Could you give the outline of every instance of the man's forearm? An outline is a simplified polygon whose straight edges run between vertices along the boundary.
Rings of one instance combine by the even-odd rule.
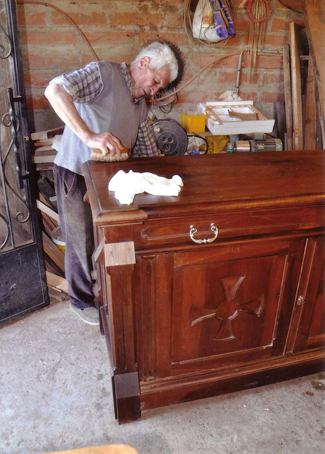
[[[59,117],[79,138],[85,142],[87,142],[87,140],[91,134],[91,131],[82,119],[77,111],[72,99],[72,98],[62,86],[54,83],[48,86],[45,91],[45,95],[47,99],[48,99],[54,110]]]

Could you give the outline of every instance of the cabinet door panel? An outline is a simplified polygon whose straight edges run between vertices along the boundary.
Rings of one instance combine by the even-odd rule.
[[[319,283],[318,292],[315,303],[312,320],[308,335],[307,343],[307,347],[310,348],[320,347],[324,348],[325,344],[325,295],[324,288],[325,270],[323,265],[322,277]]]
[[[223,367],[230,364],[234,365],[244,361],[253,361],[282,353],[285,340],[285,332],[288,326],[294,297],[293,288],[287,284],[289,277],[291,283],[298,279],[298,265],[302,250],[301,243],[297,242],[282,241],[278,242],[263,243],[253,242],[248,245],[222,246],[209,249],[175,254],[174,267],[172,330],[172,361],[174,373],[190,371],[198,367]]]
[[[324,289],[325,267],[324,258],[325,244],[324,237],[306,239],[306,243],[295,301],[294,309],[290,326],[286,350],[287,353],[300,352],[310,349],[320,348],[324,348],[325,342],[325,293]]]

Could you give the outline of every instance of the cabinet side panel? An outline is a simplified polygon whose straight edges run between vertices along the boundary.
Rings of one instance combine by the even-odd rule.
[[[139,369],[139,376],[141,381],[148,381],[163,377],[170,375],[171,361],[170,357],[171,347],[171,316],[173,267],[173,254],[164,253],[166,254],[156,254],[144,255],[137,257],[136,276],[136,289],[135,293],[136,303],[137,347],[137,358]]]
[[[114,319],[114,339],[116,363],[116,368],[115,373],[134,372],[137,368],[135,358],[135,326],[134,317],[133,294],[133,277],[134,265],[124,265],[122,266],[107,267],[107,272],[110,277],[111,297],[112,312]]]

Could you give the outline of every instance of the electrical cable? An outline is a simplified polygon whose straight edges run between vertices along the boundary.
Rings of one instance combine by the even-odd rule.
[[[235,52],[237,53],[233,53],[219,56],[218,58],[213,60],[205,66],[197,73],[193,76],[185,83],[178,88],[176,90],[169,94],[156,99],[150,101],[150,102],[154,102],[161,101],[167,99],[171,96],[173,96],[191,83],[205,70],[210,66],[216,62],[223,59],[231,57],[237,55],[235,56],[242,54],[239,52]]]
[[[98,61],[100,60],[96,53],[91,44],[85,35],[74,21],[69,15],[59,8],[53,5],[46,2],[37,1],[31,0],[17,0],[17,4],[34,4],[52,8],[64,16],[73,26],[80,34],[82,38],[85,42],[92,54],[96,59]]]
[[[172,99],[172,101],[166,104],[160,105],[158,103],[158,107],[160,111],[166,114],[170,113],[173,108],[174,105],[178,103],[178,94],[174,92],[175,94],[175,98]]]

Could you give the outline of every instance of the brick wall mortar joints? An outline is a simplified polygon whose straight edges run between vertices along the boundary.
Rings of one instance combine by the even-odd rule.
[[[105,23],[86,23],[86,16],[84,23],[78,24],[80,28],[86,35],[97,34],[97,40],[93,35],[91,42],[99,57],[110,59],[111,46],[100,39],[100,33],[106,34],[116,33],[117,41],[114,42],[114,46],[122,56],[136,52],[142,45],[161,36],[173,36],[174,40],[181,48],[187,61],[187,69],[192,74],[199,70],[207,61],[217,55],[215,49],[203,48],[199,49],[189,41],[181,24],[183,2],[168,3],[168,8],[172,5],[172,9],[167,9],[166,3],[146,0],[141,2],[121,0],[110,1],[107,8],[107,2],[102,1],[86,2],[82,1],[70,2],[63,0],[58,0],[53,4],[72,16],[82,12],[91,19],[94,12],[101,10],[105,17]],[[283,68],[271,68],[271,61],[264,57],[263,63],[268,68],[258,68],[256,73],[257,83],[249,84],[243,81],[241,85],[243,93],[256,92],[256,99],[261,99],[261,95],[257,91],[265,90],[270,91],[272,86],[278,94],[283,92],[283,84],[280,80],[283,76]],[[33,66],[28,61],[33,54],[42,56],[46,51],[42,51],[42,43],[23,44],[23,54],[31,77],[38,72],[44,79],[49,74],[49,80],[55,75],[62,73],[73,65],[66,62],[64,58],[51,66]],[[161,24],[126,24],[119,26],[113,25],[111,20],[113,13],[122,13],[127,10],[139,13],[141,5],[142,10],[147,9],[151,13],[164,14]],[[24,5],[31,7],[26,13],[31,14],[32,8],[37,8],[37,13],[45,12],[45,25],[40,26],[32,25],[20,26],[25,33],[32,32],[40,32],[46,34],[49,29],[53,33],[72,33],[74,29],[70,23],[53,24],[55,11],[48,8],[29,5]],[[286,29],[271,29],[275,20],[283,21],[287,23],[293,20],[301,20],[301,15],[282,9],[273,9],[277,2],[271,1],[272,13],[268,21],[266,37],[281,40],[289,35]],[[86,62],[92,61],[93,57],[86,47],[80,35],[75,31],[77,38],[71,54],[73,62],[80,67]],[[233,46],[230,39],[223,53],[241,52],[247,44],[248,36],[248,29],[237,29],[237,33]],[[215,64],[211,71],[219,71],[233,76],[236,72],[238,57]],[[60,52],[67,53],[71,46],[60,43],[56,52],[56,42],[46,45],[55,58]],[[234,84],[220,81],[216,76],[217,81],[214,93],[225,91],[234,88]],[[199,92],[208,91],[215,82],[210,82],[207,74],[203,79],[204,83]],[[279,79],[280,83],[274,84],[268,79],[269,83],[262,82],[265,75],[272,76]],[[129,40],[118,40],[119,33],[133,35]],[[270,41],[266,48],[273,50],[282,50],[282,46],[274,46]],[[33,86],[31,92],[41,91],[43,87]],[[168,14],[175,16],[172,23],[168,23]],[[246,12],[242,11],[238,16],[246,20]],[[199,59],[200,53],[204,57],[200,66]],[[244,77],[248,68],[243,68],[242,73]],[[113,57],[118,53],[111,52]],[[192,90],[190,85],[188,93]]]

